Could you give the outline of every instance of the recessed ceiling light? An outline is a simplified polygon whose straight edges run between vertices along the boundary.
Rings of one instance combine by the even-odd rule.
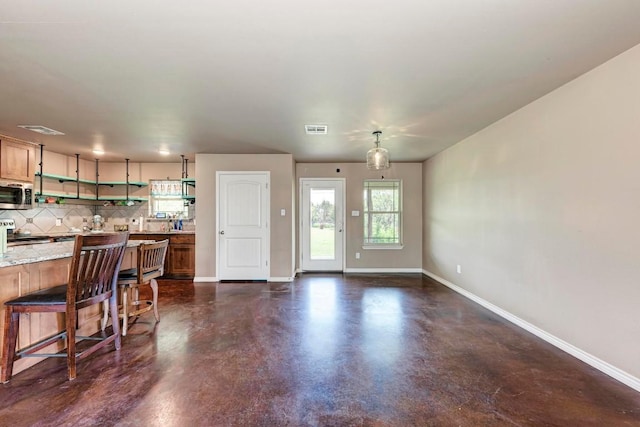
[[[28,130],[36,132],[41,134],[53,136],[58,135],[63,135],[65,134],[61,132],[44,126],[38,125],[18,125],[18,127]]]
[[[305,125],[305,130],[306,134],[311,135],[324,135],[328,133],[328,126],[326,125]]]
[[[170,151],[167,149],[160,149],[159,151],[159,155],[160,154],[165,156],[170,154]]]
[[[101,149],[93,149],[92,152],[97,155],[103,155],[104,153],[105,152]]]

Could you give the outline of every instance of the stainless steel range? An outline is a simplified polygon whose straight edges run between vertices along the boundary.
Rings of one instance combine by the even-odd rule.
[[[2,228],[6,229],[7,235],[7,240],[8,246],[14,246],[26,244],[43,243],[47,243],[50,241],[48,236],[34,236],[29,233],[22,233],[16,232],[15,220],[11,219],[2,219],[0,222],[0,229]]]

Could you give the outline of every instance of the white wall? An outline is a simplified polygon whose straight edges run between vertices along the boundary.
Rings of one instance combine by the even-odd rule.
[[[637,379],[640,374],[640,50],[639,45],[425,162],[423,171],[424,191],[424,245],[423,268],[629,374]],[[456,274],[456,264],[461,264],[462,274]]]

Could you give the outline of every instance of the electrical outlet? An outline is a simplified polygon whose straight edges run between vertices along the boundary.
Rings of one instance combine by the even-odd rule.
[[[361,255],[358,251],[356,254],[355,252],[355,257],[356,259],[360,259],[360,255]]]
[[[460,274],[461,274],[461,265],[458,264],[456,268],[457,273]]]
[[[60,218],[56,218],[55,223],[56,226],[61,226],[62,224],[62,219]]]

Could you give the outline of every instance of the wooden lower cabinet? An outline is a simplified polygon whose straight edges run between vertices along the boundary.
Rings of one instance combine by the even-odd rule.
[[[29,291],[30,277],[28,265],[20,265],[0,268],[0,334],[4,331],[5,317],[5,313],[4,302]],[[14,368],[14,373],[36,363],[36,359],[24,359],[15,363]],[[21,343],[28,341],[30,328],[20,328],[17,347],[20,347]],[[2,353],[3,343],[0,339],[0,354]],[[29,365],[24,366],[24,362],[31,362]],[[22,316],[21,322],[28,319]],[[20,365],[18,362],[23,362]]]
[[[165,275],[175,277],[184,277],[193,278],[195,274],[195,235],[170,236],[170,244],[168,250],[168,261],[167,263],[168,269]]]
[[[0,268],[0,325],[4,331],[4,301],[33,292],[66,283],[70,265],[70,258]],[[59,313],[29,313],[20,315],[17,349],[23,348],[41,339],[54,335],[65,327],[64,315]],[[24,358],[15,362],[13,370],[14,374],[23,370],[43,360],[39,358]],[[64,349],[64,344],[60,341],[45,348],[40,352],[54,353]],[[3,345],[0,341],[0,353]]]
[[[130,234],[130,240],[153,240],[157,241],[169,239],[170,241],[165,262],[164,278],[191,279],[195,276],[195,234],[164,234],[160,233],[156,234],[144,233],[142,234]]]

